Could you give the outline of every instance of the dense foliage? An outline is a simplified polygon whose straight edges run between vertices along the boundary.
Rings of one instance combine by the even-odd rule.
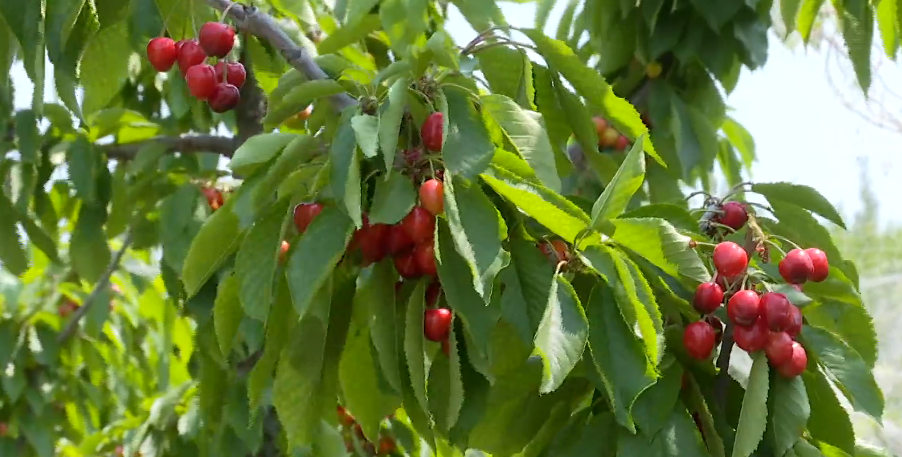
[[[247,6],[224,0],[10,0],[0,2],[0,59],[4,68],[20,61],[35,85],[30,109],[12,108],[13,81],[0,71],[4,156],[0,163],[0,260],[5,271],[0,284],[0,456],[409,455],[463,456],[466,450],[498,456],[875,456],[881,452],[857,444],[846,407],[881,420],[885,401],[872,373],[878,352],[874,323],[862,304],[857,267],[841,255],[823,221],[845,229],[838,211],[813,189],[790,183],[743,182],[756,156],[751,135],[727,114],[724,96],[736,86],[740,69],[765,63],[771,1],[570,1],[553,39],[542,32],[554,1],[538,1],[537,29],[510,27],[493,0],[364,0],[271,0]],[[868,86],[860,46],[870,47],[871,4],[834,1],[861,85]],[[780,4],[784,23],[808,37],[822,1]],[[469,44],[456,47],[443,27],[452,5],[480,32]],[[895,2],[881,0],[877,18],[888,54],[898,48]],[[768,204],[745,203],[748,193],[762,195]],[[47,76],[60,103],[44,94]],[[714,196],[722,174],[729,192]]]

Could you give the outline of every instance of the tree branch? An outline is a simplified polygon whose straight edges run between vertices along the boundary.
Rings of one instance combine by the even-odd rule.
[[[197,153],[206,152],[219,154],[226,157],[231,157],[239,143],[233,138],[208,135],[199,135],[195,136],[169,137],[157,137],[142,141],[130,143],[101,145],[101,149],[110,158],[121,160],[132,160],[142,148],[150,144],[157,143],[166,145],[168,150],[184,153]]]
[[[237,129],[236,141],[238,145],[242,144],[249,138],[263,132],[263,125],[262,120],[265,114],[266,104],[265,95],[258,85],[251,63],[250,56],[246,46],[241,49],[239,60],[246,70],[246,79],[240,90],[240,98],[235,110]]]
[[[229,0],[207,0],[208,4],[217,10],[224,11],[228,9],[228,15],[235,21],[239,28],[267,41],[274,47],[279,50],[289,63],[309,79],[313,80],[330,79],[326,73],[318,66],[310,55],[286,35],[271,16],[255,8],[235,3]],[[358,103],[355,99],[346,93],[330,96],[333,105],[336,110],[341,111]]]
[[[722,411],[726,411],[726,406],[727,394],[729,386],[729,369],[732,349],[734,344],[733,329],[733,325],[726,325],[723,334],[720,353],[717,360],[717,366],[719,369],[716,380],[715,389],[715,398],[717,402],[721,407]]]
[[[130,229],[126,234],[121,247],[111,260],[106,270],[97,282],[89,296],[78,310],[73,314],[72,318],[58,337],[58,343],[64,342],[74,334],[78,326],[79,321],[84,317],[97,300],[98,296],[108,287],[111,276],[119,266],[124,254],[132,243],[133,239],[133,233]]]

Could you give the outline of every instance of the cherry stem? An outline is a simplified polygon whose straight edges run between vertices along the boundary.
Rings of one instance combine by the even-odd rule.
[[[695,245],[698,246],[702,246],[713,249],[714,248],[716,247],[716,244],[705,242],[695,241]]]
[[[468,96],[477,100],[479,99],[478,95],[474,93],[468,88],[459,85],[454,83],[442,83],[441,86],[445,86],[452,87],[459,89],[465,92]]]
[[[785,237],[777,235],[772,234],[768,237],[775,239],[783,241],[798,249],[802,249],[800,246],[791,240]]]
[[[775,211],[770,207],[766,205],[760,203],[752,202],[745,202],[747,205],[759,208],[764,209],[772,213]]]
[[[691,193],[684,199],[687,201],[698,195],[702,195],[706,197],[706,199],[713,199],[714,197],[709,193],[705,191],[696,191]]]
[[[777,250],[785,257],[785,252],[780,245],[779,245],[768,239],[765,239],[764,242]]]
[[[735,233],[736,231],[735,229],[726,225],[717,222],[711,221],[707,222],[716,227],[725,229],[732,233]]]
[[[227,18],[230,10],[237,5],[239,4],[237,3],[230,3],[224,10],[220,16],[219,21],[220,23],[224,23],[226,18]]]

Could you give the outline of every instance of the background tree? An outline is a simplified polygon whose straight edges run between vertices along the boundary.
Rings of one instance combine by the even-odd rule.
[[[814,215],[844,226],[836,210],[812,189],[787,183],[743,183],[755,155],[751,136],[727,115],[722,93],[736,86],[740,66],[755,68],[765,60],[770,2],[570,2],[555,41],[541,33],[551,2],[542,2],[536,30],[510,27],[493,1],[270,1],[241,6],[225,0],[19,1],[0,4],[1,62],[22,61],[35,86],[30,109],[12,110],[12,82],[3,77],[4,191],[0,199],[0,259],[11,276],[3,281],[2,362],[0,446],[3,455],[417,455],[462,455],[467,448],[497,455],[876,455],[858,444],[841,400],[879,420],[885,404],[872,372],[877,354],[874,324],[862,304],[856,271]],[[870,23],[871,5],[849,3],[839,16],[862,86],[867,86],[855,47]],[[452,3],[481,34],[464,46],[455,46],[441,28]],[[732,192],[690,210],[684,190],[693,185],[711,192],[719,168]],[[780,10],[807,36],[820,3]],[[60,104],[45,98],[45,55]],[[768,205],[739,204],[746,192],[761,194]],[[759,318],[758,292],[769,311]]]

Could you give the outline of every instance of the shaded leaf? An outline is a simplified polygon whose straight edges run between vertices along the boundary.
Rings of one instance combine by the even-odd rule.
[[[223,355],[227,357],[231,351],[232,345],[244,315],[239,296],[239,281],[236,275],[231,274],[218,284],[216,297],[213,310],[214,326],[220,349]]]
[[[235,264],[235,273],[240,285],[240,298],[243,309],[248,316],[261,321],[265,320],[268,314],[273,295],[273,279],[275,274],[283,237],[282,232],[283,223],[288,215],[288,207],[289,201],[285,199],[268,210],[266,214],[257,220],[245,237],[237,253]]]
[[[394,281],[396,277],[390,261],[386,260],[376,264],[368,271],[361,272],[361,281],[355,298],[367,307],[369,328],[372,341],[377,353],[379,365],[388,384],[398,392],[402,391],[402,386],[399,356],[398,334],[400,329],[397,328],[398,318],[395,297]]]
[[[128,35],[128,22],[122,21],[102,29],[90,39],[85,49],[82,60],[91,64],[81,66],[80,80],[84,88],[84,96],[82,109],[83,115],[87,116],[107,106],[117,95],[128,77],[128,67],[129,57],[132,52]]]
[[[404,351],[412,388],[417,401],[421,409],[426,412],[430,411],[426,388],[427,372],[425,353],[424,321],[425,305],[424,297],[426,285],[426,281],[419,281],[413,290],[408,301],[405,319]]]
[[[619,216],[626,210],[632,197],[641,187],[645,178],[645,156],[641,149],[646,138],[642,135],[633,145],[611,182],[606,185],[604,190],[594,204],[592,210],[592,226],[599,230],[603,222]]]
[[[385,160],[385,167],[388,174],[392,172],[399,136],[400,127],[404,112],[404,108],[407,102],[408,93],[407,88],[410,83],[406,78],[400,78],[393,83],[388,92],[388,97],[384,103],[380,114],[379,133],[379,145]]]
[[[833,445],[848,453],[854,453],[855,439],[853,427],[848,413],[838,399],[833,388],[823,373],[819,369],[803,372],[802,377],[804,382],[811,412],[806,428],[813,438]]]
[[[784,182],[777,182],[775,183],[757,183],[752,186],[751,190],[764,196],[771,202],[776,201],[790,203],[808,210],[819,215],[845,229],[846,227],[840,215],[833,205],[815,189],[809,186]]]
[[[811,411],[805,385],[801,376],[790,379],[780,376],[774,378],[769,400],[771,406],[770,431],[775,448],[775,454],[781,455],[791,448],[801,437],[806,427]]]
[[[317,99],[342,93],[346,90],[336,81],[329,79],[319,79],[300,83],[285,94],[283,98],[273,97],[269,100],[268,109],[263,121],[265,130],[270,130],[281,124],[305,109]]]
[[[410,211],[417,202],[417,192],[410,178],[394,172],[384,180],[377,181],[368,217],[370,223],[396,224],[402,220]]]
[[[343,112],[336,132],[329,150],[329,158],[331,163],[330,184],[332,193],[335,199],[342,204],[347,214],[358,228],[362,226],[361,202],[361,190],[360,161],[357,151],[357,142],[351,121],[357,108],[353,106],[348,108]]]
[[[552,283],[546,308],[535,337],[535,352],[543,359],[543,375],[539,393],[550,393],[559,388],[567,376],[581,358],[589,338],[589,325],[586,315],[574,289],[566,279],[558,275]]]
[[[228,165],[229,168],[241,174],[250,174],[259,166],[276,157],[290,142],[298,137],[298,135],[285,133],[265,133],[253,136],[247,139],[235,152]]]
[[[238,247],[242,231],[239,225],[239,218],[232,210],[238,198],[227,199],[224,206],[215,212],[206,220],[193,240],[189,249],[183,265],[181,277],[188,298],[195,295],[209,278]]]
[[[448,88],[443,91],[448,105],[448,122],[442,154],[447,170],[471,179],[485,170],[489,164],[495,149],[488,131],[479,112],[475,108],[467,94],[458,89]]]
[[[767,402],[769,386],[768,363],[764,353],[760,351],[752,356],[753,361],[745,394],[743,398],[742,407],[736,431],[736,436],[733,448],[732,457],[748,457],[754,453],[763,437],[767,423]]]
[[[375,157],[378,153],[378,136],[380,119],[379,117],[366,114],[357,114],[351,120],[351,124],[355,134],[356,141],[364,155],[369,158]]]
[[[705,267],[697,253],[689,247],[690,238],[679,233],[666,220],[655,218],[625,218],[612,220],[615,230],[612,237],[614,242],[638,254],[671,276],[684,276],[698,282],[706,282],[710,280],[710,274]]]

